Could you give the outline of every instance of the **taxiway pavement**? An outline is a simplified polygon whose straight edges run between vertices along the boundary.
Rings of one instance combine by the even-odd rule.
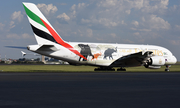
[[[162,73],[146,73],[131,73],[126,73],[0,73],[0,108],[180,108],[180,73],[176,72]]]

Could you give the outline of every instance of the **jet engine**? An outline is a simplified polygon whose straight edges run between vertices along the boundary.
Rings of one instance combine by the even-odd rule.
[[[146,61],[146,62],[144,66],[147,68],[153,69],[157,69],[161,68],[161,65],[162,67],[165,63],[165,58],[162,56],[154,56],[150,58]]]

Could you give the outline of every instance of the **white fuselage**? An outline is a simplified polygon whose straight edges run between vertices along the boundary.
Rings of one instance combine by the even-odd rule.
[[[52,57],[57,59],[66,61],[73,64],[82,64],[86,65],[103,66],[108,66],[114,62],[116,60],[124,56],[139,52],[143,51],[141,52],[151,51],[153,52],[153,56],[159,56],[164,57],[165,61],[165,65],[175,64],[177,61],[177,60],[173,54],[167,49],[159,46],[149,45],[145,45],[127,44],[116,44],[98,43],[89,43],[73,42],[69,42],[70,45],[74,47],[74,49],[82,53],[87,57],[87,61],[82,58],[79,57],[79,56],[68,49],[58,44],[54,43],[54,46],[58,49],[55,51],[38,51],[31,49],[30,50],[40,54]],[[133,66],[139,66],[139,64],[135,65]],[[83,47],[84,45],[84,49]]]

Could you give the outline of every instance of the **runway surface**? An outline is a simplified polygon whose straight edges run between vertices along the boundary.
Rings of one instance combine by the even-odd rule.
[[[0,108],[180,108],[180,73],[175,73],[170,73],[0,73]]]

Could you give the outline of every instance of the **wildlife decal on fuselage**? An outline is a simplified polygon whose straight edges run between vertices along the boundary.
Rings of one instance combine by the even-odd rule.
[[[104,60],[102,59],[107,60],[112,60],[115,58],[113,57],[114,55],[112,54],[117,53],[117,47],[113,47],[112,45],[103,45],[105,46],[92,44],[91,45],[85,44],[77,44],[79,45],[75,45],[74,48],[79,51],[81,55],[82,55],[86,58],[88,59],[86,60],[81,57],[79,57],[79,61],[89,61]]]
[[[113,61],[113,58],[112,53],[117,52],[117,46],[116,49],[114,49],[108,48],[104,53],[104,59],[107,59],[108,56],[110,60],[111,58]]]
[[[89,45],[82,44],[78,44],[78,45],[81,49],[80,53],[86,58],[89,56],[92,56],[94,59],[94,57],[91,52],[91,50],[89,46]],[[82,56],[81,58],[80,56],[79,61],[81,61]],[[83,61],[87,61],[84,59],[83,57]]]

